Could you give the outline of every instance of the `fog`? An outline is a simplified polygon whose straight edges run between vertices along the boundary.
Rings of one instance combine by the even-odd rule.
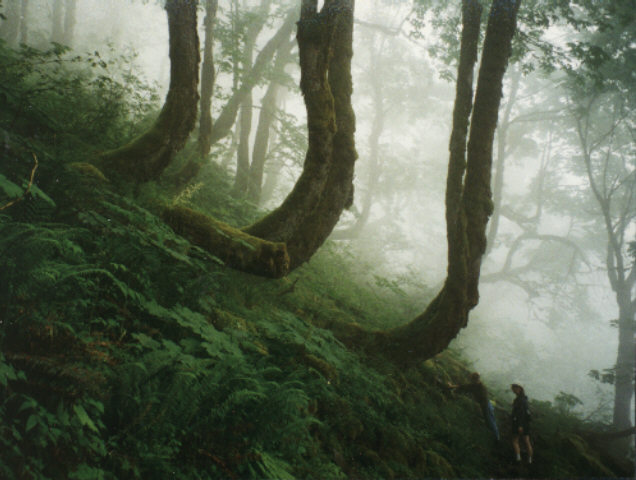
[[[611,419],[613,386],[594,379],[589,373],[614,368],[619,335],[611,323],[619,314],[615,295],[609,283],[606,268],[607,233],[580,161],[581,154],[568,112],[570,98],[562,86],[565,78],[558,68],[548,75],[536,66],[527,69],[512,86],[521,66],[513,63],[507,75],[500,116],[500,126],[514,87],[516,98],[509,111],[509,124],[502,150],[493,154],[505,153],[501,200],[495,199],[498,228],[482,268],[479,305],[471,312],[469,324],[451,345],[469,359],[493,389],[504,390],[513,380],[524,385],[530,398],[552,401],[562,392],[575,395],[583,403],[576,407],[582,414]],[[422,17],[420,25],[409,1],[362,0],[357,2],[353,68],[358,154],[354,208],[343,215],[332,240],[337,247],[351,252],[373,265],[374,274],[398,281],[414,311],[422,310],[446,276],[446,238],[444,194],[455,86],[453,79],[456,60],[447,57],[456,46],[444,47],[430,15]],[[168,37],[166,15],[159,1],[79,0],[73,50],[79,53],[98,51],[102,57],[114,61],[108,68],[109,73],[133,72],[164,98],[169,79]],[[268,175],[277,175],[275,188],[261,206],[273,209],[288,192],[301,169],[302,153],[289,148],[269,163]],[[44,0],[31,0],[29,44],[41,47],[47,43],[52,2]],[[278,105],[302,127],[306,119],[298,87],[287,89]],[[629,187],[634,192],[634,149],[622,139],[614,150],[623,149]],[[227,94],[232,88],[232,73],[219,67],[216,96]],[[369,215],[356,238],[337,239],[362,217],[366,207]],[[257,37],[257,51],[281,23],[275,18]],[[553,27],[544,38],[557,42],[568,36],[567,25]],[[229,1],[219,1],[219,18],[227,26],[230,15]],[[228,152],[232,139],[226,138],[213,151],[210,161],[220,163],[214,152]],[[636,212],[635,195],[624,194],[622,208]],[[266,85],[254,89],[254,109],[257,113]],[[293,63],[285,70],[298,85],[299,68]],[[217,41],[215,62],[230,61]],[[635,240],[634,222],[625,229],[624,242]],[[540,63],[541,51],[534,51],[526,62]],[[257,1],[243,1],[240,8],[256,7]],[[228,170],[234,172],[236,160],[226,162]],[[376,116],[382,115],[382,125],[379,129]],[[410,319],[395,318],[396,325]]]

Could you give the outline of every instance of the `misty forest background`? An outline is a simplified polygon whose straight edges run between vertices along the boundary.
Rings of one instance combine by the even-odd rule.
[[[636,305],[636,11],[632,0],[454,0],[357,0],[305,0],[0,0],[0,477],[10,479],[251,478],[634,477],[634,328]],[[524,384],[532,410],[533,465],[515,464],[510,441],[511,382]],[[495,443],[473,399],[450,391],[447,383],[462,383],[479,370],[494,403],[503,441]]]

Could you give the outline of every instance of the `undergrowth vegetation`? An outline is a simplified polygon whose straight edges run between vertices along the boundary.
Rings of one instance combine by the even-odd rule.
[[[346,349],[325,325],[358,323],[368,328],[383,328],[408,319],[415,301],[399,282],[384,279],[334,244],[323,249],[309,264],[284,280],[265,280],[226,269],[216,258],[179,237],[156,216],[153,205],[173,201],[189,203],[240,226],[258,214],[249,205],[228,199],[229,183],[218,166],[209,166],[191,192],[173,192],[168,185],[152,185],[136,197],[119,194],[102,174],[88,163],[96,152],[122,143],[155,114],[152,91],[130,76],[116,82],[98,53],[73,57],[59,47],[43,52],[29,48],[13,51],[0,44],[0,254],[0,477],[8,479],[243,478],[398,478],[514,476],[508,443],[496,444],[482,422],[478,406],[468,398],[451,395],[445,383],[464,380],[469,366],[451,351],[406,372],[377,358]],[[621,475],[616,465],[596,452],[575,432],[584,425],[547,404],[536,404],[537,476]],[[509,398],[502,398],[497,414],[505,434]]]

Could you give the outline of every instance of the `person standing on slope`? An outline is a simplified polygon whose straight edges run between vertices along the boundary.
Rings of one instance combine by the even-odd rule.
[[[528,399],[522,386],[517,383],[512,383],[511,388],[516,397],[513,402],[512,411],[512,443],[517,462],[521,462],[520,447],[519,441],[522,437],[528,454],[528,464],[532,463],[533,451],[529,438],[530,430],[530,419],[531,421]]]
[[[497,441],[501,438],[497,426],[493,406],[489,399],[487,390],[485,386],[481,381],[479,372],[472,372],[469,378],[470,382],[462,385],[453,385],[449,383],[449,387],[457,392],[471,394],[480,407],[487,426],[493,433]]]

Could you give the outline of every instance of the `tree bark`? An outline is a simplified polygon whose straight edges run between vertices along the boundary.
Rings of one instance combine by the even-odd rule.
[[[273,241],[287,241],[303,229],[302,224],[309,214],[315,210],[321,198],[326,195],[325,189],[334,159],[333,160],[338,109],[342,115],[347,108],[343,105],[336,105],[336,101],[347,103],[347,90],[351,83],[350,78],[348,88],[345,80],[335,86],[342,90],[337,101],[332,89],[339,72],[347,68],[347,60],[350,68],[350,57],[352,33],[352,26],[349,27],[349,39],[343,37],[348,27],[340,25],[348,22],[345,11],[353,12],[353,2],[342,0],[327,0],[319,13],[315,1],[303,0],[297,35],[301,72],[300,84],[307,110],[308,146],[302,172],[292,191],[278,208],[258,222],[246,229],[250,234]],[[339,118],[345,131],[345,118]],[[348,50],[349,58],[343,55],[343,50]],[[337,65],[344,61],[344,66]]]
[[[250,139],[253,115],[253,98],[251,92],[246,95],[241,107],[239,118],[239,135],[237,153],[237,167],[234,185],[232,192],[233,196],[237,198],[241,198],[245,196],[247,191],[250,163]]]
[[[197,0],[167,0],[166,7],[169,28],[171,71],[170,85],[166,100],[157,120],[151,129],[120,149],[104,153],[98,161],[105,171],[139,182],[157,179],[168,165],[175,153],[183,147],[196,122],[198,94],[197,89],[198,84],[199,46],[197,27]]]
[[[451,138],[446,198],[446,213],[448,244],[448,275],[440,292],[423,313],[408,324],[385,333],[378,333],[373,346],[400,363],[409,364],[430,358],[445,349],[467,323],[468,313],[477,303],[481,256],[485,253],[487,220],[492,212],[491,189],[492,148],[502,90],[502,82],[510,53],[519,2],[514,0],[495,0],[491,7],[479,73],[467,147],[465,142],[472,95],[472,72],[475,61],[479,28],[480,8],[476,0],[463,0],[463,26],[458,74],[456,100]]]
[[[250,160],[250,139],[253,115],[253,98],[252,93],[250,90],[245,96],[240,108],[237,153],[237,167],[232,195],[238,198],[242,197],[246,194],[249,174]],[[244,61],[244,67],[251,66],[252,58],[252,53],[254,46],[255,38],[247,38],[245,42]]]
[[[353,200],[353,189],[354,167],[357,156],[355,145],[355,116],[351,101],[353,87],[351,73],[351,61],[353,54],[353,25],[354,1],[341,1],[325,2],[325,7],[334,9],[338,16],[333,34],[333,52],[329,62],[328,82],[333,96],[333,101],[336,130],[333,136],[332,159],[328,168],[328,177],[317,205],[303,220],[299,226],[287,240],[291,269],[295,268],[307,262],[332,232],[344,209],[351,207]]]
[[[269,242],[246,234],[232,227],[186,207],[175,206],[166,208],[161,217],[178,233],[185,237],[192,243],[212,253],[230,267],[243,271],[266,277],[277,278],[284,276],[289,270],[289,259],[284,243]]]
[[[608,238],[607,247],[606,265],[609,283],[615,293],[619,312],[618,327],[619,332],[615,381],[613,424],[616,429],[630,428],[633,410],[632,399],[634,392],[634,378],[636,363],[635,329],[636,299],[632,298],[632,291],[636,282],[636,261],[628,266],[624,257],[624,243],[630,218],[633,214],[633,201],[636,190],[636,179],[623,163],[623,175],[610,181],[607,177],[608,165],[612,157],[610,144],[607,152],[597,152],[603,141],[612,141],[614,130],[624,119],[621,112],[617,112],[615,123],[609,127],[595,128],[590,124],[592,108],[598,97],[593,96],[583,110],[583,114],[577,118],[577,132],[581,147],[583,160],[591,190],[599,206]],[[615,185],[621,185],[625,192],[626,206],[613,215],[616,207],[613,203],[619,197]],[[593,157],[594,153],[600,153],[602,159],[601,172],[595,174],[593,166]],[[626,454],[628,445],[624,443],[618,447]],[[592,139],[592,130],[599,138]]]
[[[634,410],[632,400],[634,393],[635,352],[634,337],[636,332],[634,327],[635,313],[630,296],[631,286],[627,285],[617,293],[617,301],[619,306],[618,333],[618,346],[616,363],[615,386],[613,417],[613,426],[619,430],[626,429],[632,427],[631,417]]]
[[[369,219],[373,202],[374,196],[376,192],[380,174],[380,139],[384,129],[386,113],[385,98],[383,90],[384,84],[382,77],[376,73],[380,67],[377,58],[379,53],[373,50],[371,50],[370,71],[373,72],[370,80],[373,93],[372,97],[374,109],[374,113],[371,130],[369,135],[368,178],[360,212],[353,225],[345,229],[334,231],[330,238],[334,240],[346,240],[358,238]]]
[[[487,237],[487,247],[486,256],[492,250],[498,230],[503,196],[505,161],[508,131],[510,124],[510,118],[512,107],[516,99],[521,77],[521,71],[520,69],[514,73],[510,89],[510,95],[506,105],[502,121],[497,129],[497,153],[495,167],[495,175],[493,185],[493,215],[490,221]]]
[[[355,120],[351,103],[352,84],[351,69],[353,17],[353,0],[327,0],[319,14],[316,0],[304,0],[298,30],[301,71],[301,89],[304,93],[308,116],[309,145],[307,157],[312,161],[306,162],[300,179],[305,178],[305,187],[316,194],[311,203],[300,197],[304,210],[294,205],[289,208],[295,221],[293,231],[284,227],[285,237],[277,239],[278,230],[265,228],[261,236],[248,229],[243,234],[269,243],[286,244],[288,253],[293,248],[294,257],[289,256],[289,268],[294,268],[306,261],[324,241],[333,228],[352,193],[353,167],[356,157],[354,142]],[[200,242],[201,236],[208,238],[214,227],[191,230],[187,228],[187,220],[181,221],[182,216],[166,215],[166,221],[192,241],[204,244],[215,255],[216,241]],[[324,172],[316,176],[305,172],[313,167]],[[270,257],[257,256],[255,262],[261,261],[270,262]],[[247,269],[243,262],[233,262],[236,268]],[[262,272],[259,267],[249,266],[250,271]],[[198,223],[207,224],[216,222],[209,219]],[[226,235],[231,236],[237,231],[227,230]],[[257,224],[263,228],[268,222]],[[281,269],[276,274],[287,273]]]

